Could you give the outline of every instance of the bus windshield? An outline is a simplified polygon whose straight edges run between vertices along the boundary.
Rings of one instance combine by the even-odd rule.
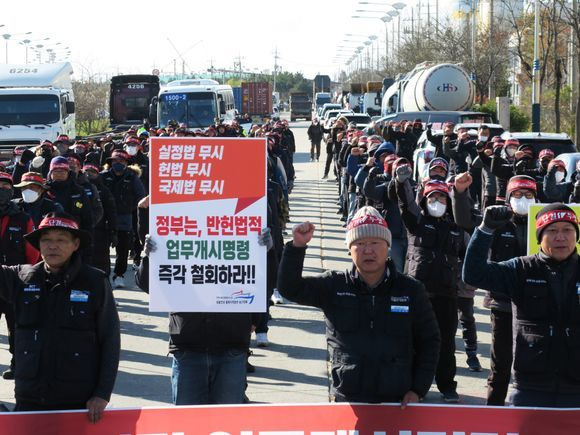
[[[173,120],[180,124],[184,123],[189,128],[206,128],[213,124],[218,117],[216,99],[215,93],[209,92],[195,93],[168,93],[160,95],[159,110],[160,116],[159,125],[163,127],[167,126],[169,121]]]
[[[35,95],[11,94],[9,95],[0,95],[0,125],[23,125],[46,124],[52,124],[58,122],[60,118],[59,99],[57,95]]]

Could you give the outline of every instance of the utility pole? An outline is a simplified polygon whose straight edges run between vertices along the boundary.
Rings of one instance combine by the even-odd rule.
[[[277,46],[275,48],[274,59],[274,63],[273,82],[273,92],[276,92],[277,72],[278,66],[278,62],[277,64],[278,59]]]
[[[489,99],[495,99],[495,81],[494,66],[493,64],[495,60],[492,52],[494,39],[493,41],[494,23],[493,24],[494,16],[494,0],[489,0],[489,29],[488,42],[489,62],[489,75],[490,75],[488,87],[488,91]]]
[[[570,107],[570,112],[575,114],[577,98],[578,90],[578,68],[577,49],[575,43],[575,31],[573,22],[570,29],[569,58],[570,61],[568,69],[569,73],[568,78],[568,83],[571,90]],[[572,0],[572,16],[577,16],[578,10],[578,5],[577,0]],[[579,132],[576,132],[577,137],[580,137]]]
[[[540,71],[539,50],[539,0],[534,0],[534,52],[532,84],[532,132],[540,132],[540,117],[541,113],[540,108]]]

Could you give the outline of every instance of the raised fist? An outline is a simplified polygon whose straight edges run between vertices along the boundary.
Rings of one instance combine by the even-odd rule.
[[[490,206],[485,209],[483,217],[483,225],[487,228],[491,230],[495,230],[502,227],[508,223],[512,217],[513,213],[507,206],[496,205],[494,206]]]

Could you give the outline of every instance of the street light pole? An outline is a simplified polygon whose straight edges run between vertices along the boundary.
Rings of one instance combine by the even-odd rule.
[[[540,107],[540,64],[538,51],[539,37],[539,0],[534,0],[534,58],[533,65],[532,88],[532,132],[540,132],[540,116],[541,112]]]

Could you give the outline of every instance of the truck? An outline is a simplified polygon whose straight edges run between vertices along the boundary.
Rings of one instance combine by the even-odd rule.
[[[265,117],[270,117],[273,111],[272,98],[272,84],[268,82],[242,82],[242,114],[248,114],[253,118],[257,118],[261,119]]]
[[[315,95],[315,107],[314,109],[316,110],[322,107],[324,104],[331,103],[332,99],[330,92],[317,92]]]
[[[469,75],[461,64],[444,63],[434,64],[430,62],[425,62],[415,66],[411,72],[397,76],[395,81],[386,91],[383,98],[381,110],[383,116],[396,112],[421,111],[461,111],[469,109],[473,104],[475,93],[475,86]]]
[[[361,112],[366,113],[371,116],[376,116],[381,114],[382,94],[382,90],[383,82],[367,82],[366,87],[366,91],[362,98],[362,108]]]
[[[312,103],[309,94],[306,92],[294,92],[290,94],[290,107],[291,121],[294,121],[300,118],[303,118],[307,120],[311,120],[312,116]]]
[[[46,140],[55,141],[59,135],[64,134],[75,138],[75,107],[72,80],[73,68],[69,62],[55,63],[16,65],[6,64],[0,65],[0,150],[6,152],[11,151],[17,145],[37,145]]]
[[[366,88],[363,83],[350,83],[350,90],[346,97],[346,107],[352,110],[356,113],[360,113],[362,108],[362,98]]]
[[[109,116],[111,128],[116,128],[136,124],[142,124],[145,119],[149,121],[149,107],[153,98],[158,95],[160,88],[159,77],[155,75],[118,75],[111,78],[109,102]]]
[[[158,127],[167,127],[170,121],[174,121],[191,129],[206,129],[217,121],[224,122],[230,122],[235,119],[234,93],[230,85],[222,85],[211,79],[184,79],[170,82],[160,90],[159,95],[153,99],[150,108],[150,119],[155,119]]]

